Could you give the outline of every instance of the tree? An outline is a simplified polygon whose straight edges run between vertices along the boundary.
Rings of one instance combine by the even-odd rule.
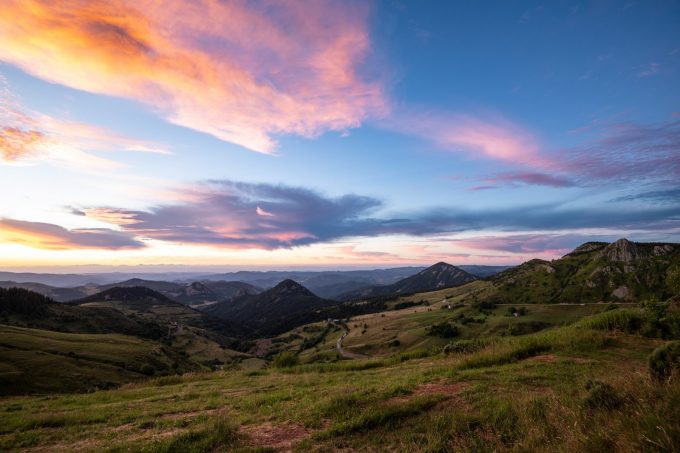
[[[283,351],[278,354],[274,357],[273,362],[274,366],[278,368],[286,368],[295,366],[299,364],[299,359],[298,355],[291,351]]]
[[[673,293],[675,295],[680,294],[680,265],[677,264],[670,267],[667,271],[666,283]]]

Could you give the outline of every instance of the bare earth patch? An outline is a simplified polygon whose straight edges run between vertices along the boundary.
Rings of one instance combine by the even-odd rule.
[[[272,339],[259,339],[255,341],[255,346],[248,351],[248,353],[253,355],[257,357],[261,357],[265,355],[268,351],[272,344]]]
[[[451,384],[435,383],[430,383],[422,385],[417,388],[413,391],[412,396],[423,396],[436,394],[440,394],[451,395],[460,393],[466,386],[466,384],[461,382]]]
[[[291,452],[293,445],[307,437],[311,431],[303,426],[295,424],[275,425],[269,422],[261,424],[243,425],[238,430],[249,438],[249,443],[255,447],[265,447],[274,449],[276,451],[287,452]]]
[[[434,395],[444,395],[448,397],[453,397],[458,395],[463,389],[467,387],[467,383],[461,382],[448,384],[444,383],[429,383],[421,385],[408,395],[391,398],[388,402],[403,403],[407,402],[414,397]]]
[[[171,413],[162,415],[158,417],[159,419],[170,420],[177,420],[193,418],[202,415],[209,415],[219,411],[217,409],[203,409],[205,410],[200,410],[184,412]]]
[[[544,355],[539,355],[528,358],[527,361],[546,362],[548,363],[556,361],[557,357],[553,354],[546,354]]]

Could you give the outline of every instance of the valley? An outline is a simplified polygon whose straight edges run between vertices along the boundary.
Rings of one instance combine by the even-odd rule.
[[[441,262],[388,285],[377,285],[369,297],[336,300],[320,297],[298,282],[286,278],[271,288],[230,296],[210,304],[184,304],[166,295],[170,285],[137,280],[139,286],[111,285],[99,292],[68,302],[58,302],[30,290],[0,288],[0,449],[4,451],[273,451],[392,450],[397,451],[508,450],[539,451],[548,444],[554,450],[674,451],[680,437],[680,415],[678,411],[680,355],[673,352],[680,336],[679,246],[672,244],[617,243],[586,245],[553,262],[532,261],[491,276],[477,277]],[[609,280],[601,279],[602,269],[608,269]]]

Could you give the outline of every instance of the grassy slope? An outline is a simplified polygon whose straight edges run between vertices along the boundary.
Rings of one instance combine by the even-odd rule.
[[[157,372],[172,372],[175,362],[180,370],[198,370],[199,365],[157,342],[119,334],[75,334],[0,325],[0,394],[13,394],[29,392],[64,392],[81,391],[93,388],[103,388],[148,378],[142,371],[143,365],[149,365]]]
[[[661,341],[590,329],[582,324],[549,330],[524,337],[506,337],[473,354],[440,355],[407,361],[393,360],[354,361],[305,365],[293,369],[249,372],[235,370],[161,378],[111,391],[56,397],[16,397],[0,400],[0,450],[75,451],[212,451],[216,448],[261,452],[263,446],[282,450],[290,443],[301,451],[328,451],[334,449],[386,451],[547,451],[674,451],[680,443],[680,385],[675,381],[669,385],[652,383],[646,375],[646,356]],[[587,404],[586,380],[599,379],[612,385],[617,399],[626,404],[614,407]]]
[[[205,317],[201,312],[177,303],[165,304],[151,304],[144,302],[96,301],[83,304],[80,307],[89,308],[101,308],[114,309],[126,315],[133,315],[141,319],[145,319],[149,321],[163,323],[170,321],[184,325],[179,329],[172,329],[171,340],[171,346],[175,349],[184,352],[194,360],[200,363],[205,363],[217,360],[224,363],[228,363],[238,358],[247,358],[247,355],[220,345],[215,335],[211,335],[209,331],[200,327],[206,324]]]
[[[347,324],[350,331],[343,343],[346,350],[374,357],[382,357],[397,353],[442,347],[451,340],[428,335],[427,327],[446,321],[457,324],[460,339],[505,335],[512,329],[516,332],[528,333],[549,327],[569,324],[585,316],[601,312],[606,309],[607,305],[546,305],[528,304],[500,305],[493,309],[485,310],[485,314],[470,306],[461,307],[450,310],[441,308],[450,304],[455,305],[465,299],[470,300],[473,293],[484,293],[491,285],[487,282],[478,281],[464,286],[399,298],[390,306],[407,301],[425,301],[430,305],[416,306],[404,309],[353,317]],[[313,347],[302,349],[301,359],[305,361],[336,358],[336,340],[341,334],[340,329],[332,329],[324,336],[325,323],[314,323],[294,330],[278,337],[273,344],[273,350],[289,349],[299,351],[303,341],[323,336],[323,340]],[[528,314],[517,318],[509,315],[508,310],[511,306],[527,308]],[[472,323],[464,325],[455,319],[462,315],[475,319],[485,319],[484,324]],[[398,344],[392,343],[396,339]]]

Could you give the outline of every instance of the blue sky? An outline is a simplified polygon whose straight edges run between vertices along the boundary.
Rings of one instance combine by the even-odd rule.
[[[94,264],[263,267],[371,267],[434,262],[508,264],[535,257],[555,258],[584,241],[617,239],[677,241],[680,234],[680,2],[663,1],[627,2],[282,2],[170,1],[161,9],[153,1],[74,2],[66,6],[31,0],[0,5],[0,128],[0,190],[7,194],[0,203],[0,265],[9,268],[36,268]]]

